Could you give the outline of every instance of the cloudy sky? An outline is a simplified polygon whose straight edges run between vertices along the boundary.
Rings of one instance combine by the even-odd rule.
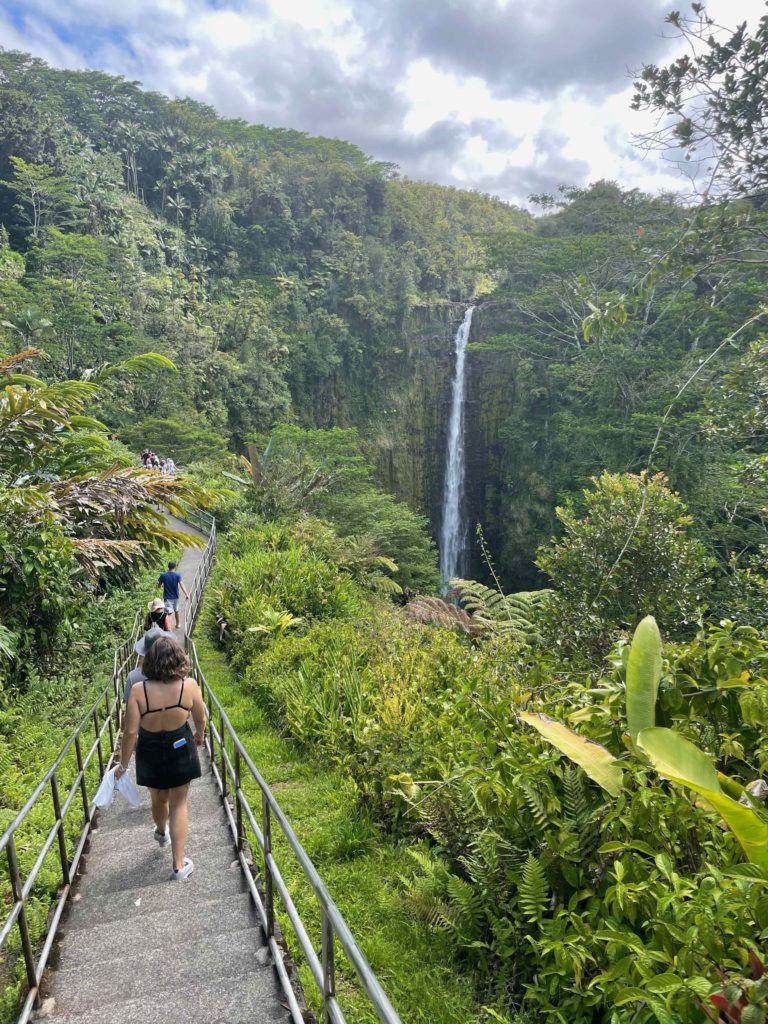
[[[0,45],[28,51],[59,67],[100,68],[170,95],[188,95],[212,104],[222,114],[352,141],[377,158],[396,162],[406,175],[490,192],[520,203],[531,193],[606,178],[650,190],[685,187],[673,169],[633,148],[631,135],[649,126],[646,116],[629,110],[632,74],[642,63],[668,60],[679,45],[663,21],[674,0],[19,0],[0,0]],[[766,0],[709,0],[707,10],[728,26],[766,14]]]

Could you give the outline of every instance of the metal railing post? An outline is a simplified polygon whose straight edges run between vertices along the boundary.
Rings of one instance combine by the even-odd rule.
[[[51,777],[52,802],[56,819],[59,825],[58,834],[58,842],[62,871],[62,880],[65,885],[70,883],[70,876],[68,856],[66,847],[66,843],[57,778],[55,771]]]
[[[215,742],[213,724],[213,712],[212,697],[210,688],[206,687],[207,691],[208,721],[209,725],[208,732],[210,748],[210,766],[211,774],[215,773]]]
[[[112,715],[109,703],[109,698],[107,694],[105,694],[105,713],[107,717],[110,748],[110,754],[114,752],[115,746],[115,738]]]
[[[266,793],[262,791],[262,829],[264,844],[263,848],[264,854],[264,878],[265,906],[267,922],[267,940],[274,936],[274,904],[273,881],[269,858],[272,852],[271,819],[271,812]]]
[[[240,792],[241,788],[241,758],[239,745],[235,745],[235,800],[237,840],[237,850],[242,851],[244,846],[245,834],[243,818],[243,812]]]
[[[89,819],[89,805],[85,775],[84,764],[83,760],[79,733],[75,738],[74,743],[78,769],[80,776],[80,787],[83,804],[84,816],[86,823]]]
[[[226,762],[226,750],[225,752],[226,739],[224,730],[223,711],[219,712],[219,731],[220,753],[220,764],[221,778],[222,798],[226,801],[228,793],[228,776]]]
[[[104,761],[102,747],[102,742],[99,727],[98,712],[94,707],[93,715],[93,719],[95,731],[95,737],[97,750],[97,754],[99,766],[100,778],[104,776]]]
[[[336,992],[335,981],[335,964],[334,931],[329,917],[324,907],[321,905],[321,955],[323,982],[323,998],[324,1024],[333,1024],[328,1004],[330,999],[335,997]]]
[[[20,934],[28,984],[31,989],[37,987],[37,981],[34,956],[29,931],[23,899],[23,889],[15,846],[15,837],[11,835],[7,847],[7,858],[12,891],[14,901],[21,904],[17,922]]]

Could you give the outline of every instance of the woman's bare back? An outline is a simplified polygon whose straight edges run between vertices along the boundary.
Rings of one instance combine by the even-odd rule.
[[[194,679],[188,677],[183,680],[175,680],[171,682],[157,682],[149,680],[134,684],[131,694],[135,695],[139,710],[141,728],[147,732],[171,731],[179,728],[186,722],[199,695],[199,689]]]

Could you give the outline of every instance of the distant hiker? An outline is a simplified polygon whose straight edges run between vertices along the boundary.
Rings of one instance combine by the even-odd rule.
[[[148,612],[145,618],[144,626],[145,632],[157,626],[162,630],[167,632],[172,636],[173,623],[172,620],[172,609],[167,608],[164,600],[160,598],[154,598],[147,604]],[[137,653],[142,654],[138,649],[138,643],[136,646]]]
[[[189,594],[182,580],[182,576],[176,570],[176,562],[171,560],[168,564],[168,571],[161,574],[158,580],[159,584],[163,586],[163,595],[166,611],[175,613],[175,623],[177,630],[180,626],[179,597],[179,588],[188,600]]]
[[[148,449],[145,449],[141,455],[141,462],[143,467],[146,468],[148,467],[150,458],[150,453]]]
[[[189,825],[187,801],[190,781],[202,777],[197,747],[203,744],[206,721],[204,704],[198,684],[189,676],[190,664],[184,651],[173,638],[160,637],[153,643],[144,660],[145,680],[132,688],[126,709],[117,778],[127,770],[132,755],[136,750],[136,782],[150,789],[155,839],[162,849],[171,844],[173,860],[172,880],[185,880],[193,872],[193,861],[184,855]],[[188,721],[190,712],[195,726],[194,737]]]
[[[151,453],[151,465],[153,469],[158,469],[160,465],[160,461],[158,456],[154,453]]]

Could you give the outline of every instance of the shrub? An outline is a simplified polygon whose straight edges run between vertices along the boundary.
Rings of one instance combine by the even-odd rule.
[[[702,543],[688,535],[692,522],[681,499],[669,487],[664,475],[605,474],[593,480],[593,488],[584,492],[584,516],[577,512],[573,501],[556,510],[564,529],[564,537],[538,549],[537,564],[552,578],[557,594],[551,605],[551,636],[570,651],[578,648],[599,656],[607,652],[615,631],[633,627],[645,614],[653,614],[665,629],[674,633],[689,631],[706,596],[710,563]]]

